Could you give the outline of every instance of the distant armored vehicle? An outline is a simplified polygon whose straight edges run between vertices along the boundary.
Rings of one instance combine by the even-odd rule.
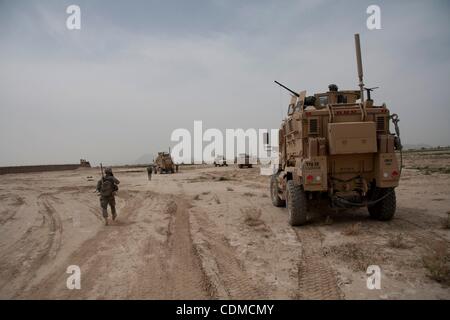
[[[90,162],[84,159],[80,159],[80,167],[85,167],[89,168],[91,167]]]
[[[170,153],[164,152],[158,152],[158,155],[154,162],[154,168],[153,172],[156,174],[157,173],[161,174],[164,173],[174,173],[175,171],[175,165],[171,157]]]
[[[241,168],[245,167],[252,168],[252,164],[250,162],[250,156],[247,154],[246,154],[243,153],[238,155],[237,160],[238,167]]]
[[[271,178],[270,186],[272,203],[276,206],[287,206],[290,225],[303,225],[308,221],[310,209],[320,201],[326,201],[334,208],[367,207],[371,217],[380,220],[391,220],[396,210],[396,201],[395,188],[399,183],[401,168],[398,163],[395,150],[401,150],[401,145],[397,114],[391,114],[385,104],[375,105],[371,97],[371,91],[376,88],[364,88],[359,36],[355,34],[355,41],[360,90],[339,90],[336,85],[329,85],[329,91],[306,97],[306,91],[297,93],[277,82],[281,86],[291,92],[292,96],[288,109],[288,116],[282,123],[279,133],[279,169]],[[394,123],[396,135],[390,132],[389,119]],[[367,93],[367,99],[364,99],[364,89]]]
[[[217,156],[214,161],[214,165],[215,167],[220,166],[228,166],[227,161],[226,163],[226,158],[223,156]]]
[[[245,167],[252,168],[252,164],[256,163],[255,162],[255,159],[247,154],[242,153],[238,155],[237,160],[236,159],[239,168],[241,168]]]

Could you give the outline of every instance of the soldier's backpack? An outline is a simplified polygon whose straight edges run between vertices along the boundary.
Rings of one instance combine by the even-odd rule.
[[[102,197],[108,197],[112,196],[114,191],[116,191],[115,188],[116,190],[114,183],[111,181],[107,179],[103,179],[100,191]]]

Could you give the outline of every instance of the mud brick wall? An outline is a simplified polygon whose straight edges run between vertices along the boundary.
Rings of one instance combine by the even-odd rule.
[[[41,172],[50,171],[73,170],[80,168],[80,164],[62,164],[60,165],[44,165],[22,166],[16,166],[4,167],[0,167],[0,175],[4,174],[19,173],[24,173]]]

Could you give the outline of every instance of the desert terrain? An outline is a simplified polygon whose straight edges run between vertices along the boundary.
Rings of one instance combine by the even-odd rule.
[[[338,211],[325,208],[316,211],[310,224],[302,227],[289,227],[286,209],[273,207],[268,188],[269,177],[259,175],[259,168],[239,169],[234,166],[216,168],[211,166],[181,167],[179,173],[156,175],[148,182],[145,168],[122,167],[113,169],[115,175],[121,182],[117,197],[118,219],[105,227],[103,222],[98,197],[94,191],[100,173],[98,169],[81,168],[71,171],[0,175],[0,299],[450,299],[449,263],[450,237],[447,218],[450,207],[450,151],[446,151],[412,152],[404,154],[404,166],[400,185],[397,189],[397,212],[392,222],[371,221],[365,209]],[[381,269],[381,289],[369,290],[366,286],[368,265],[378,265]],[[66,271],[69,265],[78,265],[81,271],[81,289],[69,290],[65,284],[69,275]]]

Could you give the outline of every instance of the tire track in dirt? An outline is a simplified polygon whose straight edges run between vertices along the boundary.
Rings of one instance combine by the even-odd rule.
[[[60,216],[54,209],[50,202],[49,194],[43,194],[38,197],[37,202],[39,208],[39,212],[42,217],[42,222],[40,226],[30,226],[21,238],[10,247],[7,250],[0,258],[0,292],[4,295],[14,297],[26,287],[33,278],[40,267],[55,258],[60,248],[61,244],[62,225]]]
[[[442,243],[449,243],[449,240],[436,232],[436,229],[440,228],[440,223],[438,218],[428,216],[420,210],[407,208],[407,211],[413,211],[406,214],[402,212],[398,212],[391,221],[386,221],[366,220],[368,228],[371,230],[371,235],[377,234],[378,237],[388,240],[395,235],[402,234],[411,237],[415,240],[416,244],[425,248],[433,250]],[[402,211],[406,209],[398,208]]]
[[[171,276],[169,283],[172,283],[172,299],[202,299],[211,298],[213,293],[209,291],[210,286],[209,282],[202,269],[200,261],[193,244],[190,231],[189,213],[188,209],[189,205],[187,201],[179,198],[177,201],[171,200],[168,204],[166,212],[172,216],[169,225],[169,232],[167,240],[168,252],[169,257],[168,262],[169,273]]]
[[[323,255],[322,246],[322,238],[320,232],[313,227],[308,226],[304,226],[299,228],[294,228],[296,235],[302,246],[302,257],[298,264],[298,293],[297,298],[302,299],[325,300],[332,300],[341,299],[342,295],[338,286],[336,274]]]
[[[63,226],[62,224],[60,215],[59,215],[51,204],[48,198],[44,194],[42,204],[45,209],[44,222],[45,224],[45,219],[48,219],[49,231],[49,242],[47,256],[50,259],[54,259],[60,249],[61,245],[61,239],[63,230]]]
[[[122,192],[119,201],[125,201],[119,212],[119,220],[106,227],[102,228],[94,237],[86,241],[54,272],[24,296],[40,298],[72,298],[116,299],[120,298],[161,299],[202,299],[211,298],[207,290],[208,286],[190,237],[189,226],[188,203],[179,197],[171,197],[150,192]],[[82,290],[68,290],[65,286],[68,275],[65,272],[67,266],[73,264],[80,266],[82,274]],[[165,223],[167,230],[163,241],[154,237],[150,231],[153,222]],[[152,218],[159,219],[149,222]]]
[[[21,208],[25,205],[25,201],[23,197],[17,196],[10,194],[8,195],[0,196],[0,225],[2,226],[9,222],[13,220],[15,216]],[[6,209],[6,207],[14,207],[13,211],[9,208]]]
[[[104,233],[105,229],[103,229],[94,237],[84,242],[82,247],[71,255],[63,266],[57,266],[56,270],[45,278],[41,283],[35,285],[20,294],[20,298],[37,298],[41,299],[50,298],[76,298],[79,294],[78,290],[69,291],[65,286],[67,277],[66,270],[67,266],[72,265],[76,265],[81,266],[84,282],[87,286],[91,283],[90,279],[95,279],[95,277],[99,277],[99,274],[95,275],[91,273],[90,266],[84,270],[83,266],[92,262],[90,258],[102,259],[105,263],[109,263],[108,256],[98,255],[98,246],[106,240],[107,238]],[[125,191],[123,199],[125,202],[125,208],[127,205],[127,201],[128,195]],[[99,243],[95,240],[104,241]]]
[[[191,232],[195,232],[196,238],[195,246],[199,256],[202,261],[202,267],[209,280],[210,286],[210,290],[214,296],[220,299],[260,299],[269,298],[264,295],[265,288],[260,287],[264,285],[257,286],[246,272],[242,262],[237,258],[236,254],[225,239],[217,234],[213,233],[214,227],[213,223],[206,218],[203,214],[192,210],[191,213],[195,221],[195,227]]]
[[[438,230],[441,226],[438,218],[427,215],[425,210],[399,207],[397,212],[392,221],[379,221],[368,218],[365,210],[360,210],[357,215],[343,217],[340,222],[342,229],[341,234],[348,228],[357,223],[362,223],[362,230],[358,231],[358,235],[346,236],[343,243],[329,247],[331,253],[340,247],[346,252],[345,244],[355,245],[355,249],[367,253],[363,255],[356,254],[349,257],[349,254],[335,253],[334,258],[346,269],[364,273],[367,265],[379,265],[384,273],[385,279],[393,279],[394,283],[400,279],[414,287],[422,281],[428,281],[426,276],[428,272],[423,259],[436,254],[440,255],[443,248],[450,250],[449,242],[444,233]],[[348,293],[349,287],[344,285],[342,290]],[[345,275],[345,280],[352,279],[352,275]],[[350,299],[354,298],[350,292]]]
[[[119,219],[112,225],[107,227],[103,227],[95,236],[87,240],[68,258],[66,263],[60,267],[45,280],[31,290],[31,297],[66,298],[72,299],[83,298],[119,298],[115,291],[125,291],[124,296],[126,296],[129,284],[125,283],[123,279],[111,279],[111,272],[122,270],[122,264],[119,258],[123,257],[124,261],[133,263],[138,249],[142,246],[142,242],[136,240],[136,235],[142,235],[131,220],[134,213],[139,209],[142,198],[136,196],[136,192],[132,192],[124,190],[116,197]],[[66,268],[70,265],[78,265],[82,273],[82,290],[68,290],[65,286],[67,277]],[[115,284],[110,293],[107,289],[110,284]],[[103,219],[102,217],[99,223],[103,224]],[[97,208],[96,212],[101,210]]]
[[[151,204],[151,207],[160,210],[168,219],[167,224],[166,237],[163,242],[156,241],[150,237],[142,254],[146,257],[147,267],[143,269],[140,277],[140,281],[136,282],[133,289],[133,296],[138,297],[164,299],[206,299],[211,298],[208,288],[208,282],[202,270],[200,261],[194,249],[189,230],[190,229],[188,211],[189,203],[180,197],[158,196],[162,201]]]
[[[394,218],[392,224],[400,228],[405,228],[405,224],[409,225],[406,229],[409,235],[415,238],[416,242],[421,244],[431,249],[435,249],[439,244],[445,242],[448,246],[449,240],[443,237],[435,232],[430,228],[435,228],[440,227],[438,219],[435,219],[434,223],[429,221],[430,217],[427,216],[421,213],[419,213],[415,216],[422,220],[420,224],[405,217]],[[428,226],[429,228],[423,227]]]

